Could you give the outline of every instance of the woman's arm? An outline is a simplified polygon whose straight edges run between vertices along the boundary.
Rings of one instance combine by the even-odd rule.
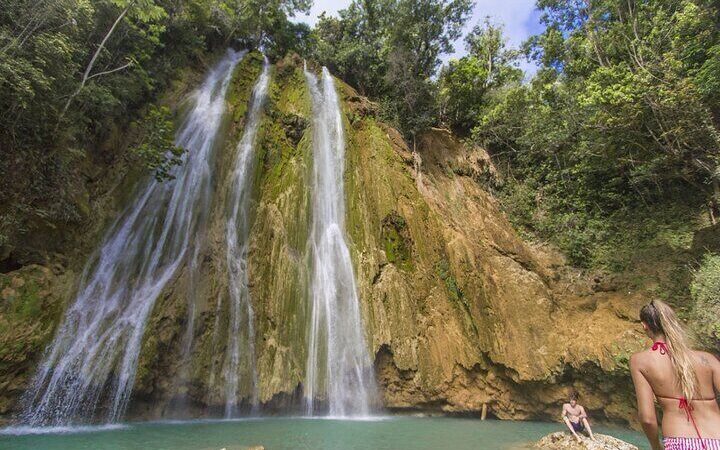
[[[639,417],[642,427],[653,450],[662,450],[662,446],[660,442],[658,434],[659,430],[654,402],[654,395],[650,384],[640,370],[638,361],[639,357],[636,353],[630,360],[630,364],[631,374],[635,389],[637,400]]]
[[[715,358],[710,358],[712,362],[711,362],[713,378],[714,391],[716,396],[720,395],[720,357],[714,354]]]

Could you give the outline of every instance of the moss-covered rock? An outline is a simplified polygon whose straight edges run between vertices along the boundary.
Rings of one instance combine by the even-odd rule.
[[[312,154],[310,122],[312,107],[299,60],[288,58],[279,62],[272,70],[267,102],[256,140],[251,207],[247,212],[251,223],[248,260],[251,300],[253,305],[259,400],[270,407],[278,402],[278,398],[294,393],[304,378],[307,330],[307,262],[305,258],[309,221],[309,177]],[[185,267],[157,301],[147,328],[137,374],[132,415],[154,417],[175,412],[180,396],[183,402],[181,414],[199,414],[221,410],[225,400],[224,364],[226,359],[229,324],[229,302],[225,236],[227,195],[230,187],[229,170],[233,166],[237,144],[243,135],[248,103],[262,66],[260,53],[249,53],[237,67],[228,91],[228,119],[216,166],[217,186],[207,236],[207,244],[199,258],[201,262],[194,277]],[[238,396],[248,402],[252,394],[252,367],[240,364]],[[188,356],[182,354],[188,326],[192,327],[192,354]],[[188,324],[190,305],[195,312],[195,324]]]
[[[382,224],[382,237],[384,245],[384,249],[388,262],[394,264],[404,270],[409,271],[413,269],[412,256],[412,243],[405,219],[394,211],[384,217]]]
[[[256,211],[250,238],[249,266],[251,290],[256,316],[258,374],[260,381],[260,402],[270,402],[276,395],[293,393],[304,378],[306,350],[307,296],[307,265],[305,251],[309,227],[309,177],[312,154],[310,122],[311,118],[311,103],[299,61],[287,58],[279,63],[269,89],[268,115],[261,125],[257,145],[258,162],[255,180]]]
[[[17,410],[17,399],[27,387],[35,367],[45,348],[49,344],[60,321],[66,300],[71,292],[74,275],[72,272],[56,273],[46,266],[29,265],[8,274],[0,274],[0,416],[12,413]]]

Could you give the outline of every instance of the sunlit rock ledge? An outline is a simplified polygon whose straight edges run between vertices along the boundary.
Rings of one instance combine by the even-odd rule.
[[[621,440],[614,437],[596,433],[594,435],[595,439],[594,441],[585,436],[581,436],[579,441],[569,433],[563,432],[555,432],[544,437],[531,447],[535,449],[546,450],[638,450],[638,447]]]

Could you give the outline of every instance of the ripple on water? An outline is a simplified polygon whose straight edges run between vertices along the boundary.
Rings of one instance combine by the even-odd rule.
[[[0,435],[20,436],[25,435],[37,435],[60,434],[85,433],[90,433],[104,431],[111,431],[132,428],[128,424],[105,424],[103,425],[89,425],[67,426],[40,427],[22,426],[12,426],[0,429]]]

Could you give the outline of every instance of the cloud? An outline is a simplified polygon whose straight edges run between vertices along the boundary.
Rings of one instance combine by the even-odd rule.
[[[486,16],[490,17],[492,22],[504,25],[507,38],[510,46],[517,47],[529,37],[542,31],[542,26],[539,20],[540,15],[535,6],[535,0],[477,0],[471,18],[465,26],[464,34],[468,33],[476,24],[484,20]],[[315,0],[309,15],[299,15],[294,18],[295,21],[307,23],[312,26],[316,24],[318,16],[323,12],[336,16],[338,11],[350,5],[351,0]],[[455,42],[455,53],[450,55],[443,55],[441,59],[445,62],[454,57],[460,57],[466,54],[463,38]],[[521,68],[531,75],[537,71],[537,67],[531,62],[522,61]]]

